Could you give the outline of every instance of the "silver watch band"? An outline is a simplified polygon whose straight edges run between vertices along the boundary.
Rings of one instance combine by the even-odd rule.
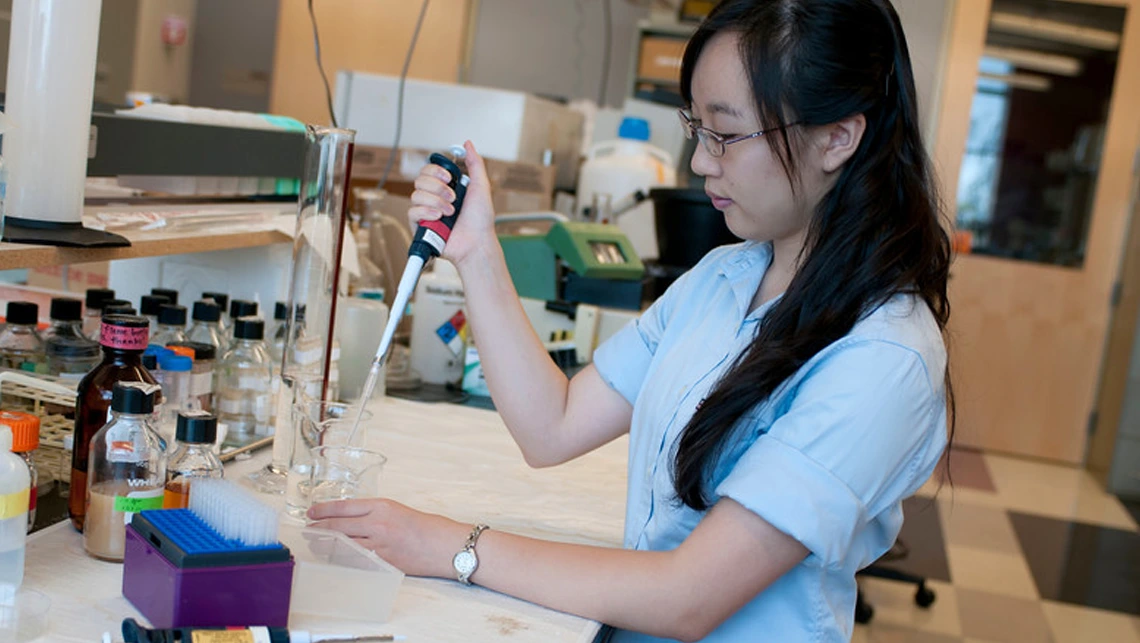
[[[466,542],[465,549],[474,549],[478,539],[483,531],[490,528],[488,525],[481,523],[475,525],[470,533]]]
[[[470,577],[477,571],[479,564],[478,557],[476,551],[476,545],[481,533],[489,528],[486,524],[479,523],[475,525],[469,535],[464,547],[456,557],[453,563],[456,566],[457,578],[460,582],[467,585],[471,584]],[[464,564],[459,563],[460,557],[467,554],[467,559]]]

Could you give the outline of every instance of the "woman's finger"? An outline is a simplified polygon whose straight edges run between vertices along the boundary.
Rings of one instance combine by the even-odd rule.
[[[422,191],[437,195],[449,202],[453,202],[456,198],[455,192],[444,182],[439,180],[435,177],[420,175],[414,180],[414,186],[416,191]]]
[[[413,205],[424,206],[436,209],[446,214],[450,214],[454,212],[454,206],[439,195],[417,190],[411,194],[411,200]]]
[[[368,520],[363,517],[353,517],[349,518],[333,518],[317,521],[307,526],[314,528],[340,532],[350,537],[357,538],[357,537],[364,538],[370,536],[371,526]]]
[[[307,512],[308,517],[313,520],[321,520],[331,518],[346,518],[366,516],[372,512],[374,500],[368,499],[350,499],[314,504]]]

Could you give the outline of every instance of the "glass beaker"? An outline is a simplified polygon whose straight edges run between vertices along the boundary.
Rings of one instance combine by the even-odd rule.
[[[312,470],[309,497],[310,504],[349,499],[377,497],[379,491],[379,478],[387,459],[380,452],[353,446],[337,446],[325,445],[311,449]]]
[[[323,446],[361,447],[366,433],[358,431],[350,444],[349,440],[358,410],[356,405],[308,399],[299,394],[302,399],[292,409],[290,414],[295,438],[290,458],[285,492],[287,513],[294,517],[303,518],[311,503],[309,497],[313,465],[312,449]],[[361,421],[366,422],[372,418],[372,412],[364,410]]]
[[[274,441],[285,440],[284,447],[294,440],[295,423],[290,412],[279,412],[292,407],[296,397],[297,382],[316,389],[310,394],[319,399],[327,399],[336,386],[330,387],[330,376],[335,371],[333,346],[339,293],[347,282],[347,272],[342,275],[341,262],[348,219],[348,202],[355,131],[306,125],[307,146],[299,198],[290,285],[287,301],[285,344],[279,371],[282,383],[277,393]],[[279,448],[275,444],[273,460],[263,469],[249,476],[255,488],[265,493],[281,493],[285,486],[290,461],[283,459],[293,448]]]

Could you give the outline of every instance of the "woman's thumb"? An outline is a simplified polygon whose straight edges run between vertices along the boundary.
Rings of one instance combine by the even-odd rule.
[[[469,140],[464,143],[464,148],[466,153],[465,160],[468,175],[473,183],[489,185],[488,178],[484,161],[475,148],[472,142]]]

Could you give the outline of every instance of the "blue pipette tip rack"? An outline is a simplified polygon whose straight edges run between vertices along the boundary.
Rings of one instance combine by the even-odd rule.
[[[264,546],[249,546],[237,540],[227,540],[188,509],[143,510],[132,518],[131,527],[175,566],[181,568],[225,567],[289,561],[291,552],[280,543]]]

